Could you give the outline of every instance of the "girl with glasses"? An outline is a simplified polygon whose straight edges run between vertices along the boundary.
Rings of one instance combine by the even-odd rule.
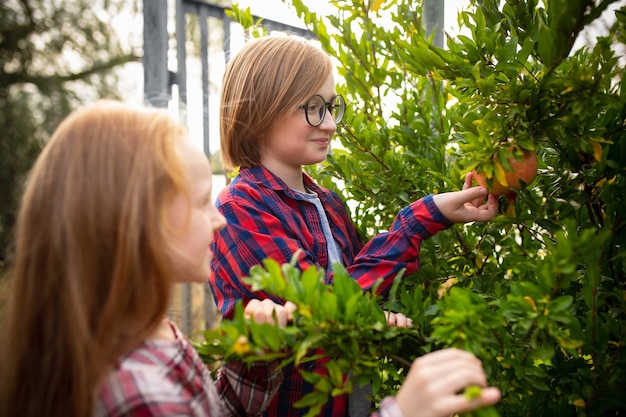
[[[187,139],[185,131],[166,111],[133,107],[114,102],[100,102],[71,114],[60,124],[35,163],[27,183],[18,220],[16,250],[10,298],[4,312],[0,348],[0,417],[175,416],[197,416],[260,415],[284,378],[276,363],[260,364],[248,369],[246,364],[232,364],[219,370],[215,381],[195,350],[172,322],[165,318],[173,285],[180,282],[205,283],[212,255],[208,249],[216,232],[225,226],[225,218],[215,209],[211,198],[212,176],[208,158]],[[293,304],[282,305],[256,300],[246,306],[246,313],[260,322],[273,322],[275,313],[280,325],[285,325]]]
[[[219,195],[216,206],[227,220],[227,225],[214,236],[210,282],[217,305],[224,317],[231,318],[237,300],[242,299],[245,304],[255,299],[272,299],[267,293],[253,291],[240,279],[249,275],[250,268],[269,257],[286,264],[299,250],[298,266],[303,270],[315,266],[324,268],[328,282],[332,281],[334,262],[342,263],[366,292],[382,277],[384,283],[378,288],[386,295],[398,273],[404,269],[406,276],[414,273],[419,265],[420,242],[457,222],[488,221],[497,213],[497,199],[481,187],[471,187],[471,177],[466,178],[463,191],[430,195],[412,203],[399,212],[389,232],[378,235],[366,243],[361,241],[340,196],[318,185],[303,171],[303,167],[322,162],[328,154],[333,136],[346,108],[344,98],[336,93],[331,58],[312,43],[290,36],[269,36],[248,43],[228,64],[223,80],[220,112],[221,154],[226,169],[238,169],[238,175]],[[304,381],[297,368],[285,368],[285,379],[266,414],[272,416],[297,416],[307,411],[293,407],[293,403],[312,390],[312,385]],[[323,412],[325,416],[348,416],[346,395],[330,398]],[[408,325],[406,316],[389,314],[391,325]],[[301,365],[308,370],[317,369],[316,363]]]

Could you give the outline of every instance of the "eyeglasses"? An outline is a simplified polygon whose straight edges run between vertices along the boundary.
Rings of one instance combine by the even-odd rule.
[[[314,127],[318,126],[323,122],[327,108],[336,123],[339,123],[342,119],[345,112],[346,104],[344,98],[340,95],[336,95],[328,102],[320,95],[315,94],[305,103],[297,108],[305,110],[305,116],[308,124]]]

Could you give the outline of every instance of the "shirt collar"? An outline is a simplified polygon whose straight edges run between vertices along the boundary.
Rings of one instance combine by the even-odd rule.
[[[258,165],[250,168],[240,168],[239,175],[243,178],[254,183],[258,186],[262,186],[277,191],[282,191],[294,198],[302,198],[289,187],[288,187],[282,179],[274,174],[262,165]],[[307,188],[317,194],[322,190],[307,173],[303,171],[303,181]]]

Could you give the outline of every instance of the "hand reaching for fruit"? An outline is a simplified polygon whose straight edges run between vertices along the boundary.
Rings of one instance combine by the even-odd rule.
[[[462,191],[450,192],[433,195],[433,199],[438,208],[447,219],[454,223],[464,223],[474,221],[478,221],[482,222],[491,220],[498,213],[498,205],[497,196],[488,193],[487,187],[472,187],[472,173],[467,173]]]

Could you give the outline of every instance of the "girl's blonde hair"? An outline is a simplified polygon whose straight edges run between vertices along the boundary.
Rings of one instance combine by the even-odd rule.
[[[174,250],[168,240],[167,209],[176,192],[185,192],[184,169],[178,152],[178,143],[185,134],[184,129],[164,110],[137,108],[110,101],[101,101],[71,114],[60,124],[33,167],[24,194],[17,224],[15,261],[10,299],[5,313],[0,356],[0,415],[85,417],[93,414],[93,399],[99,383],[119,356],[137,346],[154,331],[167,311]]]
[[[332,72],[332,63],[330,57],[322,50],[308,41],[294,36],[268,36],[250,42],[229,62],[223,80],[220,110],[220,126],[221,154],[224,166],[228,169],[258,165],[260,158],[260,147],[264,144],[265,134],[272,125],[283,117],[290,115],[312,95],[318,91]]]

